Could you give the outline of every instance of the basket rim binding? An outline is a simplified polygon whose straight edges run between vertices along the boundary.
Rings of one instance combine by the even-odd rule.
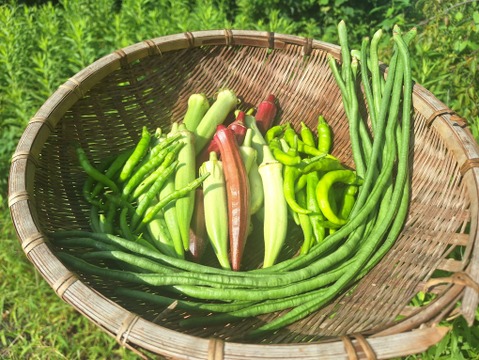
[[[447,328],[436,326],[438,321],[449,311],[456,301],[462,298],[460,312],[471,326],[479,300],[477,285],[479,278],[478,212],[477,200],[471,201],[471,228],[468,239],[472,247],[468,264],[464,273],[447,280],[453,284],[434,306],[430,306],[393,326],[365,339],[362,335],[341,338],[334,342],[328,342],[272,345],[236,343],[228,342],[218,339],[208,339],[180,333],[150,322],[125,309],[83,283],[76,275],[68,270],[49,249],[46,237],[41,231],[32,213],[33,187],[35,169],[43,146],[67,110],[80,99],[100,80],[114,71],[144,57],[188,48],[213,45],[226,46],[234,45],[281,49],[288,45],[303,46],[305,56],[316,50],[327,51],[340,60],[340,46],[308,38],[262,31],[234,30],[204,30],[164,36],[143,41],[118,50],[97,60],[66,81],[46,101],[28,123],[12,157],[9,177],[8,204],[13,224],[24,252],[28,258],[61,299],[68,303],[124,346],[144,355],[139,349],[177,358],[193,358],[224,359],[241,357],[256,359],[266,357],[289,358],[292,351],[301,352],[304,359],[316,358],[320,353],[325,358],[343,356],[375,356],[379,358],[397,356],[400,350],[404,354],[417,353],[438,342],[447,333]],[[448,147],[455,157],[468,184],[467,189],[470,199],[477,199],[479,192],[479,150],[477,144],[461,118],[419,84],[414,84],[413,104],[415,109],[420,109],[427,119],[427,125],[435,129],[448,143]],[[108,310],[109,316],[105,318],[101,310]]]

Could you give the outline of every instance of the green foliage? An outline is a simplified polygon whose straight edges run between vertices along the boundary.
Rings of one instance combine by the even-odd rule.
[[[1,276],[0,287],[0,359],[103,359],[107,353],[107,359],[139,359],[131,352],[123,348],[111,337],[102,331],[85,318],[79,315],[72,307],[61,301],[50,287],[33,268],[25,256],[13,232],[13,228],[8,220],[8,213],[2,206],[0,216],[0,272]]]
[[[453,0],[446,2],[435,0],[433,1],[422,1],[418,6],[423,14],[428,14],[418,25],[418,38],[415,44],[413,70],[417,81],[431,91],[434,95],[467,120],[475,137],[479,140],[479,96],[478,92],[479,86],[479,3],[475,1],[469,1]]]

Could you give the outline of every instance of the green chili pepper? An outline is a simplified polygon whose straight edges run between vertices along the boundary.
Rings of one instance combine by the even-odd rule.
[[[146,179],[145,177],[147,176],[159,166],[163,163],[168,154],[171,153],[177,154],[179,150],[183,147],[183,143],[176,142],[163,149],[157,154],[132,173],[130,177],[126,182],[122,190],[122,195],[124,199],[128,199],[135,190],[136,192],[135,197],[139,196],[145,189],[143,183]]]
[[[119,192],[118,186],[109,178],[100,171],[93,166],[88,159],[86,154],[84,150],[78,145],[75,148],[79,162],[82,167],[88,175],[98,182],[103,184],[104,186],[108,187],[115,192]]]
[[[307,214],[311,213],[311,211],[299,205],[296,199],[295,186],[297,180],[301,174],[298,168],[294,166],[284,166],[284,173],[283,190],[285,199],[289,206],[294,212],[298,213]]]
[[[333,211],[330,196],[333,185],[337,183],[341,183],[351,185],[361,185],[363,180],[352,170],[334,170],[324,174],[320,179],[316,187],[316,198],[321,211],[328,221],[334,224],[343,225],[348,221],[341,218]]]
[[[108,208],[105,213],[100,214],[99,217],[99,223],[101,231],[101,232],[108,233],[113,233],[113,222],[114,216],[116,212],[116,206],[112,202],[108,204]]]
[[[115,175],[123,166],[128,157],[132,154],[133,149],[129,149],[121,153],[112,161],[108,161],[102,164],[97,169],[104,174],[108,178],[113,180]],[[83,193],[86,199],[92,204],[99,207],[103,207],[100,201],[96,199],[96,198],[104,188],[105,185],[103,183],[95,181],[95,179],[89,176],[83,188]]]
[[[267,130],[265,137],[266,143],[269,144],[273,139],[281,137],[284,131],[284,128],[285,126],[281,124],[282,125],[276,125]]]
[[[125,207],[121,210],[120,214],[120,218],[119,221],[121,233],[123,237],[130,240],[134,240],[136,238],[135,237],[131,231],[129,225],[127,217],[128,213],[128,209],[129,208]]]
[[[96,199],[92,196],[92,190],[94,183],[95,185],[95,180],[93,177],[89,176],[88,177],[84,183],[82,188],[82,192],[85,199],[93,206],[97,207],[102,208],[102,204],[100,200]],[[99,185],[103,188],[104,185],[100,183],[96,183]]]
[[[295,191],[297,192],[304,188],[305,188],[306,184],[307,176],[307,174],[301,173],[301,174],[298,178],[295,184]]]
[[[310,249],[314,242],[314,238],[313,227],[311,221],[311,217],[306,214],[298,213],[299,223],[303,233],[303,243],[300,250],[300,254],[304,254],[308,253]],[[299,205],[303,207],[307,207],[307,202],[306,189],[303,189],[297,193],[297,200]]]
[[[100,232],[101,230],[99,221],[99,217],[98,210],[97,206],[93,205],[92,205],[90,209],[90,219],[89,217],[90,226],[93,232]]]
[[[323,155],[308,159],[303,159],[299,167],[302,173],[307,174],[307,173],[320,171],[321,172],[326,172],[334,170],[341,170],[345,169],[344,167],[338,159],[330,155],[324,155],[324,152]]]
[[[301,136],[301,139],[305,144],[309,146],[316,147],[316,144],[313,132],[311,130],[304,122],[301,122],[301,128],[300,132]]]
[[[154,206],[150,206],[145,213],[143,219],[135,231],[140,231],[143,227],[145,225],[153,219],[158,212],[171,202],[186,196],[192,191],[202,184],[203,180],[210,174],[208,172],[192,181],[182,188],[176,190],[158,201]]]
[[[332,133],[331,129],[329,125],[326,121],[324,117],[325,116],[320,115],[318,118],[317,130],[318,138],[318,145],[317,147],[320,152],[326,153],[330,153],[332,144]]]
[[[306,207],[313,212],[309,214],[313,232],[316,243],[322,242],[326,236],[326,229],[324,225],[324,221],[325,219],[321,211],[317,202],[316,195],[316,188],[319,181],[319,174],[316,172],[312,172],[305,175],[306,179]]]
[[[122,169],[120,174],[119,179],[122,182],[126,181],[129,178],[135,167],[141,160],[148,151],[151,138],[151,136],[146,126],[145,125],[142,129],[141,137],[134,150],[130,156],[125,163]]]
[[[292,147],[297,145],[297,148],[298,152],[308,155],[314,156],[318,156],[323,154],[315,147],[307,144],[303,141],[300,139],[298,139],[298,136],[294,129],[290,126],[284,131],[284,134],[283,136],[286,141],[288,145]]]
[[[354,185],[348,185],[344,191],[343,196],[342,203],[340,211],[340,217],[344,219],[347,219],[354,205],[356,199],[356,195],[358,191],[358,186]]]
[[[174,159],[166,165],[166,161],[161,165],[162,171],[150,188],[143,194],[139,196],[138,201],[138,205],[132,217],[132,228],[135,228],[140,222],[143,216],[147,210],[154,201],[162,189],[168,178],[174,174],[178,167],[178,160]]]
[[[301,161],[301,157],[297,155],[295,156],[285,152],[282,147],[281,144],[280,140],[276,138],[273,138],[269,144],[269,146],[272,152],[275,159],[284,165],[298,165]]]

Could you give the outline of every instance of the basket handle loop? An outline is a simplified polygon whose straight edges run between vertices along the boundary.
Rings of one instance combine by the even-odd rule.
[[[358,358],[356,350],[351,340],[348,336],[341,336],[341,341],[342,339],[345,348],[348,360],[358,360]]]
[[[469,158],[462,164],[459,170],[462,176],[464,176],[466,172],[467,172],[473,168],[475,167],[479,167],[479,158]]]
[[[117,333],[116,339],[118,343],[122,346],[124,346],[128,342],[128,338],[131,331],[134,326],[139,319],[139,316],[133,313],[129,313],[123,320],[121,325]]]
[[[428,280],[424,286],[426,291],[432,287],[441,284],[455,284],[469,287],[479,293],[479,284],[470,276],[464,272],[460,271],[452,274],[451,276],[447,277],[433,278]]]
[[[208,348],[208,360],[223,360],[224,358],[224,342],[222,339],[216,338],[211,338],[209,339]]]
[[[303,48],[304,57],[305,56],[310,56],[313,48],[313,39],[311,38],[305,38],[305,42]]]
[[[234,45],[233,44],[233,32],[229,29],[224,29],[225,40],[225,44],[228,46]]]
[[[430,127],[436,118],[443,115],[450,115],[451,117],[451,121],[453,121],[457,126],[464,127],[468,124],[467,123],[465,119],[456,114],[456,112],[448,108],[443,108],[435,111],[430,115],[426,121],[426,126]]]
[[[377,360],[377,358],[376,354],[371,346],[364,336],[360,334],[354,334],[353,336],[355,337],[364,352],[366,356],[366,359],[371,360]]]
[[[375,352],[370,344],[364,336],[360,334],[353,334],[352,336],[356,341],[359,346],[359,349],[363,351],[365,356],[369,360],[378,360]],[[340,338],[343,342],[348,360],[359,360],[358,352],[350,337],[346,336],[341,336]]]

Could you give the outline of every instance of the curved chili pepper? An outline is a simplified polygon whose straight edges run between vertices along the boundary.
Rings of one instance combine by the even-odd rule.
[[[302,230],[303,234],[303,243],[300,250],[300,254],[304,254],[308,253],[314,242],[314,238],[313,227],[311,221],[311,217],[306,214],[298,214],[299,224]],[[303,207],[307,206],[306,189],[303,189],[297,193],[297,200],[299,205]]]
[[[295,184],[295,191],[297,192],[304,188],[306,186],[307,178],[307,174],[303,173],[298,177],[298,178]]]
[[[330,153],[332,145],[332,133],[331,129],[329,125],[326,121],[324,117],[325,116],[320,115],[318,118],[317,130],[318,138],[318,145],[317,147],[320,152],[329,153]]]
[[[284,173],[283,190],[285,199],[289,206],[294,212],[304,214],[308,214],[312,212],[309,210],[300,205],[296,200],[295,185],[301,173],[295,166],[284,166]]]
[[[335,170],[341,170],[345,169],[345,168],[338,159],[332,156],[327,155],[325,156],[319,156],[314,158],[308,159],[303,159],[300,168],[301,172],[307,174],[307,173],[319,171],[324,172]]]
[[[321,211],[328,221],[334,224],[343,225],[347,222],[347,220],[339,217],[334,211],[330,202],[330,193],[334,184],[337,183],[341,183],[349,185],[361,185],[363,180],[357,175],[355,171],[349,170],[334,170],[326,173],[320,178],[316,187],[316,198]]]
[[[311,223],[314,236],[316,243],[319,243],[323,241],[326,235],[326,228],[323,222],[325,219],[319,207],[316,197],[316,188],[319,181],[319,174],[316,172],[312,172],[305,175],[306,181],[306,207],[313,212],[309,215]]]
[[[342,202],[340,210],[340,217],[344,219],[347,219],[355,203],[356,197],[356,195],[358,191],[358,186],[354,185],[348,185],[344,191],[343,196]]]
[[[276,125],[268,129],[265,134],[265,139],[268,144],[275,138],[281,137],[284,131],[285,126],[281,124],[280,125]]]
[[[239,270],[248,233],[250,218],[249,210],[250,192],[248,177],[235,137],[234,132],[223,125],[218,125],[214,137],[219,146],[225,177],[227,191],[228,213],[228,224],[229,230],[231,266],[233,270]]]
[[[122,182],[126,181],[132,173],[135,167],[145,155],[148,151],[148,147],[150,143],[151,136],[146,126],[145,125],[142,129],[141,137],[136,146],[133,152],[127,160],[124,165],[121,171],[118,179]]]
[[[289,166],[301,164],[300,163],[301,161],[301,157],[297,155],[296,156],[289,154],[284,151],[283,150],[280,140],[278,138],[274,138],[269,144],[269,146],[273,154],[274,158],[280,162],[285,165],[291,165]]]

